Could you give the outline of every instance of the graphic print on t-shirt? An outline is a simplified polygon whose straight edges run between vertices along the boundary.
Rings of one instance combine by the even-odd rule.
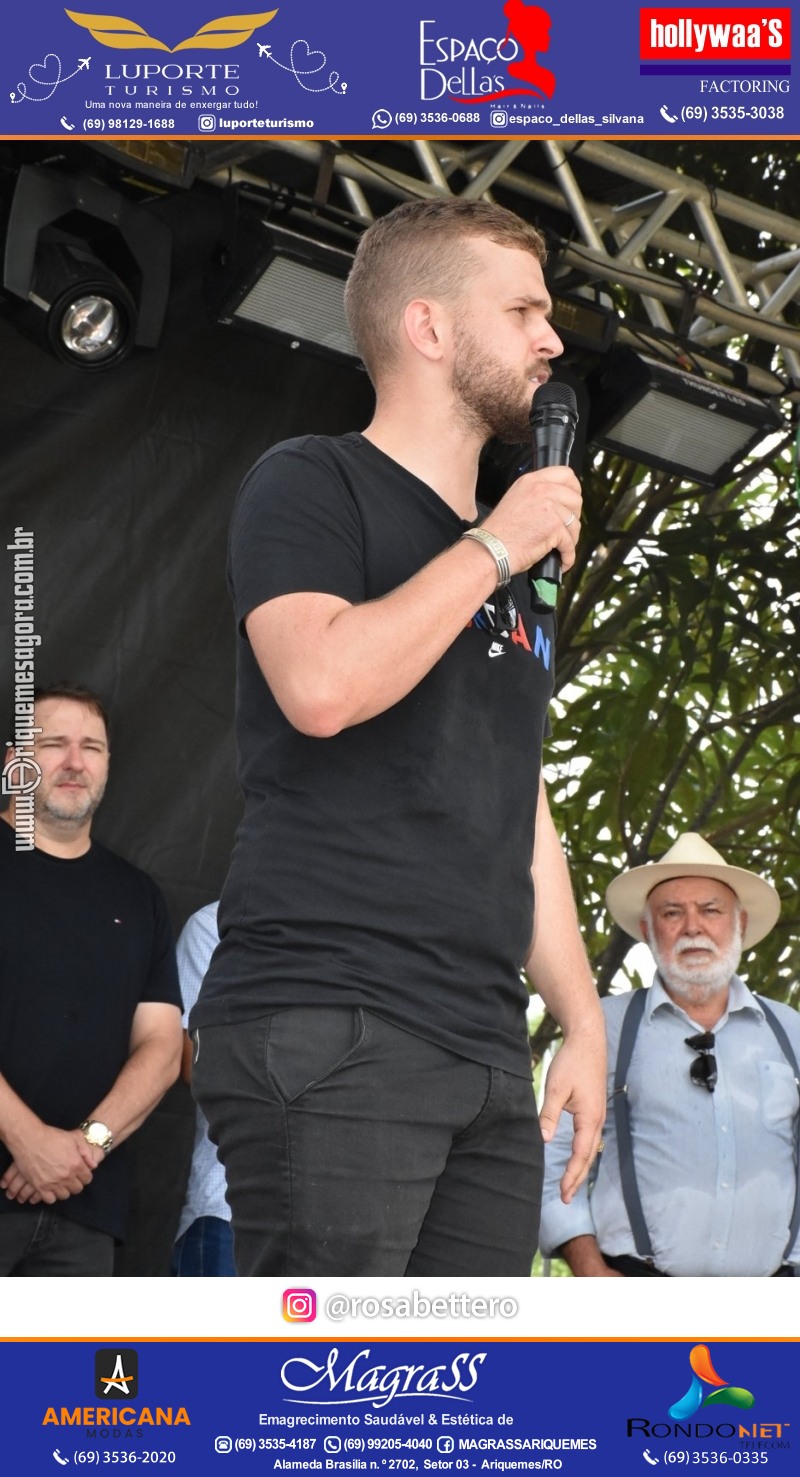
[[[486,601],[468,624],[467,629],[475,629],[492,634],[496,638],[488,647],[488,657],[493,658],[499,656],[508,648],[501,645],[500,641],[510,642],[521,647],[540,661],[546,670],[550,670],[551,652],[551,640],[537,622],[534,630],[532,647],[520,614],[511,596],[509,592],[504,597],[500,621],[495,600]]]

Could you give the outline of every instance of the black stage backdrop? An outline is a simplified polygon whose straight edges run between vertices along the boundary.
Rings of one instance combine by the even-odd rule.
[[[112,716],[110,783],[94,826],[96,837],[150,873],[166,894],[176,934],[191,912],[219,895],[240,810],[233,735],[234,627],[224,579],[229,514],[241,477],[265,448],[289,436],[363,428],[370,416],[373,396],[365,372],[283,347],[266,338],[213,323],[206,304],[205,283],[223,227],[223,196],[207,186],[161,200],[155,210],[173,231],[174,253],[169,309],[160,348],[136,353],[116,368],[88,373],[63,365],[0,318],[2,546],[13,541],[15,525],[33,533],[35,541],[35,630],[42,636],[35,677],[42,683],[68,678],[92,686],[106,700]],[[137,1193],[132,1235],[117,1264],[122,1275],[165,1275],[188,1162],[193,1110],[187,1091],[179,1084],[135,1137]],[[4,552],[0,620],[4,714],[11,712],[11,553]]]

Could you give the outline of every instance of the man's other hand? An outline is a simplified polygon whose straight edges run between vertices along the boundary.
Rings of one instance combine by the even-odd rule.
[[[43,1202],[49,1205],[79,1193],[92,1179],[94,1170],[103,1157],[102,1149],[93,1149],[78,1130],[67,1131],[40,1124],[34,1129],[25,1145],[15,1145],[15,1158],[0,1178],[0,1188],[8,1198],[22,1204]]]

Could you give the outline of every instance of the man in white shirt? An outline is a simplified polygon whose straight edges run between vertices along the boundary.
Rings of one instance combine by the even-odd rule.
[[[658,970],[651,988],[604,999],[609,1055],[608,1113],[604,1131],[605,1146],[593,1185],[579,1190],[567,1205],[558,1194],[568,1144],[560,1130],[547,1148],[541,1244],[546,1254],[563,1256],[576,1276],[750,1276],[791,1275],[800,1259],[796,1214],[800,1020],[793,1008],[753,995],[736,973],[742,949],[758,943],[775,925],[781,905],[777,892],[764,878],[728,864],[699,835],[685,834],[658,863],[631,869],[613,880],[605,896],[612,918],[632,936],[648,941]]]

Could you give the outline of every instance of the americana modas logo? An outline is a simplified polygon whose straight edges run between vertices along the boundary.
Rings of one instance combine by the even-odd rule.
[[[144,27],[124,17],[66,11],[66,15],[77,25],[86,29],[94,40],[103,46],[126,50],[156,49],[172,53],[188,49],[229,49],[243,44],[259,29],[272,20],[277,13],[277,9],[266,12],[222,17],[208,22],[200,27],[196,33],[172,46],[148,34]]]
[[[129,1399],[138,1396],[138,1352],[132,1349],[107,1348],[97,1350],[95,1356],[95,1396],[101,1399]]]

